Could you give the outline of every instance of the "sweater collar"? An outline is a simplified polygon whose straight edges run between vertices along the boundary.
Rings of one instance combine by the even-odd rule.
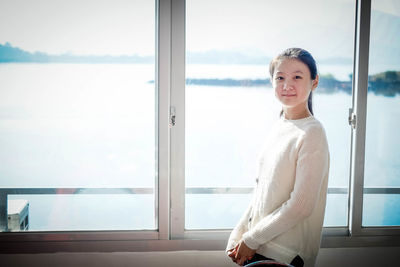
[[[284,116],[281,116],[280,119],[284,122],[290,122],[295,123],[295,124],[304,122],[311,121],[315,119],[313,115],[311,115],[309,116],[304,118],[298,119],[293,120],[284,118]]]

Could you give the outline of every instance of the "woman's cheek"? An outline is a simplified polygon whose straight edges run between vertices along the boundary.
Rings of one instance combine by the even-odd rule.
[[[277,88],[275,90],[275,97],[279,99],[279,92]]]

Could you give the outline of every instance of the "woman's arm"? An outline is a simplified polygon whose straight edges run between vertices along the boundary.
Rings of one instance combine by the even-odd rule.
[[[235,227],[231,233],[228,242],[226,250],[227,253],[232,252],[232,251],[242,238],[242,236],[248,229],[248,222],[252,209],[252,203],[251,201],[248,207]]]

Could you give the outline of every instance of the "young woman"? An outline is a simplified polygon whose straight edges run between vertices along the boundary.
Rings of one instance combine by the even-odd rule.
[[[318,85],[318,75],[315,61],[309,52],[299,48],[291,48],[286,50],[271,61],[270,66],[271,81],[277,98],[282,105],[282,111],[279,120],[272,126],[264,148],[260,156],[257,185],[254,191],[251,203],[230,236],[227,247],[228,256],[237,264],[242,265],[265,259],[271,259],[298,267],[305,266],[313,266],[319,249],[325,208],[329,167],[329,153],[326,135],[322,125],[313,115],[312,104],[312,93]]]

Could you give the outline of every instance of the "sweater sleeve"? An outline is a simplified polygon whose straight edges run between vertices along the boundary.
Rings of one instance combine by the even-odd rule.
[[[269,215],[260,220],[252,229],[243,235],[243,239],[247,246],[253,249],[258,249],[259,246],[268,242],[279,235],[289,230],[301,221],[311,215],[318,200],[323,181],[329,170],[329,154],[327,141],[323,129],[319,131],[311,131],[305,135],[298,151],[296,170],[296,174],[294,188],[290,195],[289,199]]]
[[[243,234],[248,231],[248,221],[252,210],[252,206],[251,203],[250,203],[247,209],[244,213],[239,221],[231,233],[227,244],[226,251],[226,252],[236,246],[242,238]]]

